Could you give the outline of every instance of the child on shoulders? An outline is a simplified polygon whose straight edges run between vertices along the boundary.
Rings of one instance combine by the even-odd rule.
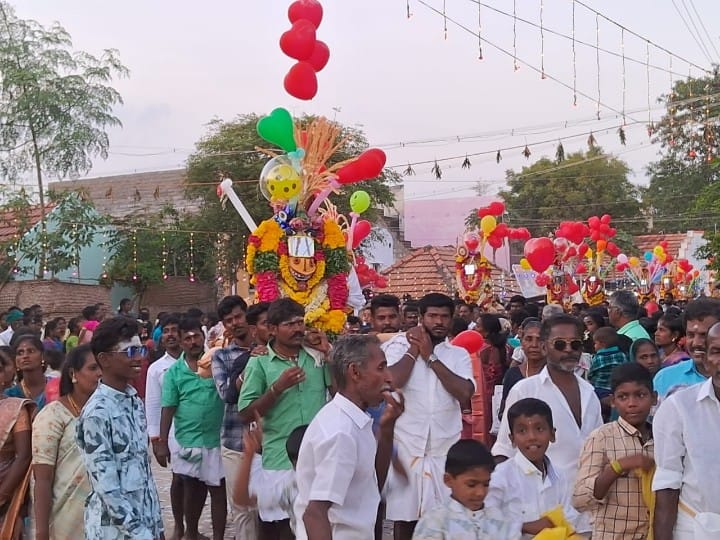
[[[630,363],[615,367],[611,379],[613,405],[620,415],[618,420],[604,425],[592,432],[586,441],[581,456],[572,502],[578,510],[592,512],[592,540],[609,540],[619,538],[632,540],[648,538],[654,505],[649,488],[654,470],[652,434],[648,416],[657,399],[650,372],[639,363]]]
[[[578,523],[579,514],[571,505],[571,492],[567,482],[559,471],[554,468],[546,453],[550,443],[555,441],[552,412],[548,404],[541,400],[533,398],[525,398],[514,403],[507,412],[511,441],[518,450],[513,457],[499,464],[492,475],[489,492],[486,501],[487,508],[502,512],[506,519],[522,524],[523,539],[529,539],[543,530],[557,526],[546,515],[556,508],[561,506],[565,519],[572,524]]]
[[[611,396],[611,388],[610,379],[612,371],[616,366],[628,363],[628,358],[619,346],[619,336],[613,327],[601,327],[594,332],[593,336],[595,351],[588,374],[588,379],[595,389],[596,394],[601,402],[604,421],[608,420],[610,412]]]
[[[495,467],[494,457],[482,443],[471,439],[457,441],[448,451],[445,467],[444,481],[451,491],[451,498],[449,503],[433,508],[421,517],[415,529],[412,540],[516,540],[521,538],[520,523],[510,523],[502,518],[502,512],[485,508],[484,502],[489,490],[491,474]]]

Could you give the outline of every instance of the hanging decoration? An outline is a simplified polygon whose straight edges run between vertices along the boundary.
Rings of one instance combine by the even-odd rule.
[[[561,141],[560,143],[559,141],[556,151],[556,163],[559,164],[563,162],[565,158],[565,153],[564,148]]]
[[[138,270],[137,245],[137,230],[133,228],[132,233],[132,253],[133,269],[132,280],[137,282],[138,276],[137,274]]]
[[[433,167],[432,166],[431,172],[435,177],[438,181],[442,179],[442,171],[439,164],[437,160],[435,160]]]
[[[472,165],[468,156],[466,155],[464,160],[461,165],[461,168],[464,169],[470,169]]]

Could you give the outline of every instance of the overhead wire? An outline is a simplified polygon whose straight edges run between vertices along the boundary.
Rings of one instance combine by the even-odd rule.
[[[715,53],[717,59],[720,60],[720,53],[715,45],[714,41],[711,36],[704,24],[702,17],[699,14],[695,6],[694,0],[688,0],[707,38]]]
[[[688,32],[698,46],[698,47],[709,63],[712,64],[712,60],[705,47],[704,46],[695,34],[682,13],[675,0],[672,0],[672,3],[681,20],[686,28]]]

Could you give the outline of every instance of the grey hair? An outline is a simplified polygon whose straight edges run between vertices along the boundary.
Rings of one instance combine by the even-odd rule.
[[[334,379],[338,388],[343,389],[347,386],[347,371],[352,364],[356,364],[361,367],[365,367],[369,358],[371,346],[380,346],[380,340],[375,335],[348,335],[340,338],[333,344],[333,348],[330,360],[330,368]]]
[[[609,299],[611,304],[619,309],[624,316],[637,319],[640,305],[636,296],[632,291],[624,290],[620,290],[613,293]]]
[[[564,313],[563,307],[557,304],[548,304],[543,307],[542,312],[542,319],[544,320],[551,317]]]

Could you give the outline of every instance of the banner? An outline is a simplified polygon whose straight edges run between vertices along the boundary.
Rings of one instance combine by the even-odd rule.
[[[522,295],[526,298],[532,298],[540,296],[546,297],[547,292],[547,288],[538,286],[535,281],[538,272],[523,269],[519,264],[512,265],[512,270],[516,279]]]

